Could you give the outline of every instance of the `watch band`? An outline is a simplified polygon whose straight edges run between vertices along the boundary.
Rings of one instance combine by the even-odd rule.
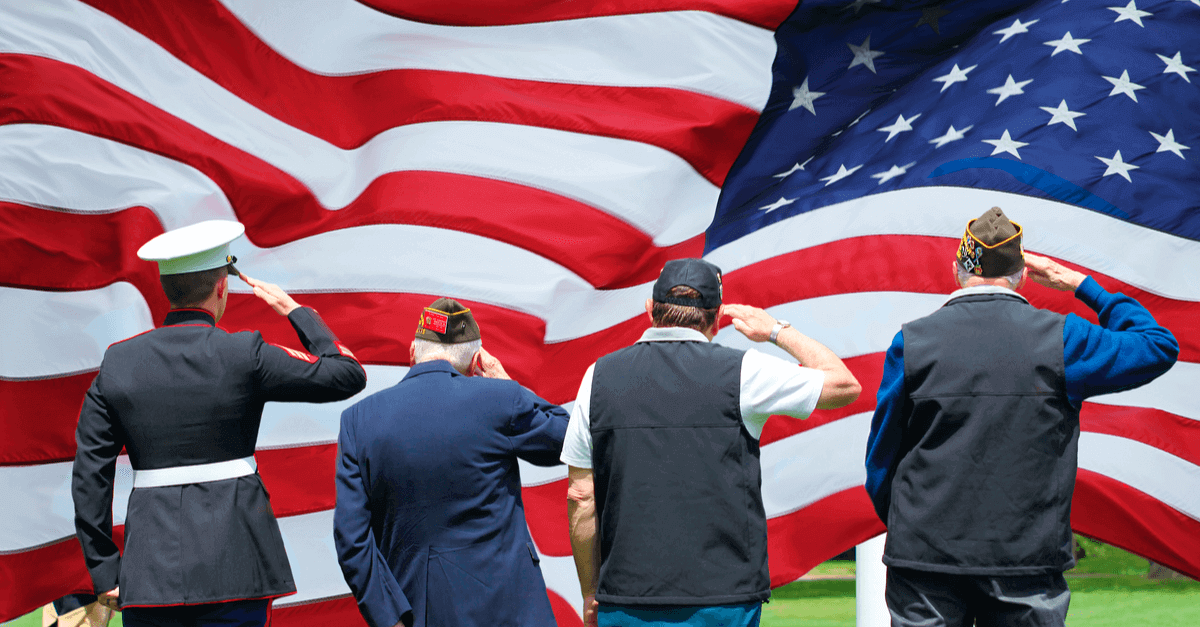
[[[785,328],[791,326],[790,323],[784,320],[777,320],[776,324],[773,327],[768,340],[773,343],[777,343],[778,334]]]

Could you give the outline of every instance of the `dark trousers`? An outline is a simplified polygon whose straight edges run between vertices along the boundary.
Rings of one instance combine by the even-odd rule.
[[[1061,573],[1032,576],[985,576],[955,575],[889,567],[886,582],[886,599],[893,627],[1048,627],[1064,627],[1071,594]]]
[[[127,627],[195,627],[212,626],[235,627],[264,627],[269,623],[270,600],[252,600],[220,603],[166,607],[133,607],[124,609],[122,613],[123,624]]]

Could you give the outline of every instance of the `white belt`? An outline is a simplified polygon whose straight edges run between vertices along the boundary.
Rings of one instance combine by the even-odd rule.
[[[211,482],[247,476],[255,473],[257,466],[253,455],[245,458],[213,463],[144,470],[134,470],[133,487],[138,488],[160,487]]]

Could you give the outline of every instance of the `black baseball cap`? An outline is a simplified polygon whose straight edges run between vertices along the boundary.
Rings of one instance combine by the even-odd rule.
[[[668,261],[664,266],[653,288],[652,297],[654,301],[671,304],[698,307],[705,309],[714,309],[722,305],[722,280],[721,271],[716,265],[697,258],[687,258]],[[669,291],[676,286],[686,286],[696,290],[700,295],[700,300],[672,297],[668,295]]]

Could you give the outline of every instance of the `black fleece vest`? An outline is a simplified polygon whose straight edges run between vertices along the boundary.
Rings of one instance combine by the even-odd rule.
[[[767,526],[762,500],[758,442],[744,429],[740,409],[740,377],[743,351],[698,341],[642,342],[599,359],[594,369],[590,413],[601,559],[597,601],[627,605],[715,605],[753,602],[770,598],[770,584],[766,554]]]
[[[985,575],[1026,575],[1060,572],[1075,565],[1071,548],[1070,509],[1076,474],[1080,414],[1066,396],[1063,348],[1063,315],[1036,309],[1013,294],[978,294],[954,298],[936,313],[903,326],[906,405],[904,443],[893,484],[884,562],[889,565],[938,572]]]

